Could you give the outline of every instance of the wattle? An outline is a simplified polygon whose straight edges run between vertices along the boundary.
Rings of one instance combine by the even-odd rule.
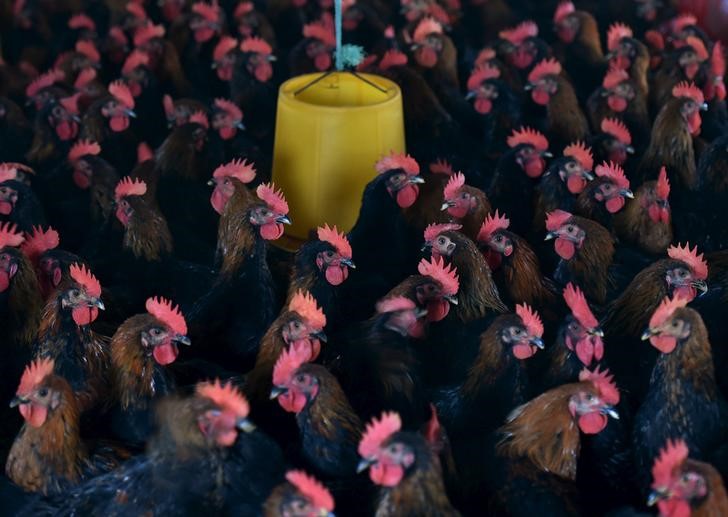
[[[555,251],[562,259],[566,260],[570,260],[574,256],[576,249],[572,242],[563,238],[557,238],[555,245]]]
[[[607,424],[607,417],[600,413],[594,412],[583,415],[578,419],[578,424],[583,433],[588,434],[597,434],[605,428]]]

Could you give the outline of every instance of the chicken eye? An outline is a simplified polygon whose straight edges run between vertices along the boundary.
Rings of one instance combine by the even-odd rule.
[[[296,381],[299,383],[303,383],[305,380],[305,376],[302,374],[298,374],[296,377]]]
[[[438,244],[443,245],[445,244],[445,239],[443,237],[439,237],[438,240]]]
[[[160,336],[162,332],[161,331],[161,330],[157,328],[153,328],[151,332],[153,336]]]
[[[48,394],[48,389],[46,388],[41,388],[38,393],[40,397],[46,397]]]
[[[678,328],[679,326],[679,322],[677,320],[673,320],[675,321],[672,321],[671,326],[674,328]]]
[[[299,329],[301,328],[301,323],[297,321],[296,320],[293,324],[294,328]]]
[[[570,225],[568,226],[567,227],[567,232],[571,233],[574,232],[574,226]]]
[[[325,252],[325,254],[326,258],[330,259],[333,258],[334,254],[331,250]]]
[[[80,291],[77,289],[72,289],[71,292],[71,296],[75,297],[79,297],[80,295]]]
[[[593,402],[595,399],[594,395],[590,394],[588,394],[586,398],[588,402]]]
[[[501,235],[496,235],[494,239],[495,242],[499,243],[503,241],[503,236]]]

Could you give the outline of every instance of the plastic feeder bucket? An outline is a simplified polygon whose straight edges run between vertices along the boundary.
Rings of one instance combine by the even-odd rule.
[[[350,73],[336,72],[311,85],[322,74],[311,74],[293,78],[281,85],[278,100],[273,167],[273,180],[284,192],[289,205],[292,224],[286,228],[286,238],[278,242],[285,248],[293,249],[309,238],[309,232],[324,223],[336,224],[341,231],[348,232],[356,221],[364,188],[375,175],[374,165],[381,156],[392,151],[404,152],[405,145],[401,95],[399,87],[391,81],[377,75],[357,74],[386,91],[381,91]]]

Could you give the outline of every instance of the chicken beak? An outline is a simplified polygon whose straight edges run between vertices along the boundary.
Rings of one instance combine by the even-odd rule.
[[[552,231],[553,232],[548,232],[544,239],[546,241],[551,240],[558,237],[558,235],[557,233]]]
[[[707,111],[708,109],[708,104],[705,102],[703,102],[700,106],[700,110],[703,111]]]
[[[422,245],[421,250],[423,252],[427,251],[427,250],[432,248],[432,243],[428,241],[427,241]]]
[[[591,171],[583,171],[582,174],[583,178],[587,180],[587,181],[591,181],[595,178],[594,177],[590,172]]]
[[[325,333],[321,330],[311,334],[311,337],[315,338],[324,343],[327,343],[327,339],[328,339]]]
[[[207,185],[212,187],[215,186],[216,183],[215,182],[213,179],[209,179],[211,180],[208,180]]]
[[[604,337],[604,333],[602,329],[598,328],[596,328],[594,329],[586,332],[590,335],[600,337]]]
[[[270,400],[273,400],[284,394],[289,390],[285,387],[274,386],[271,390],[270,396]]]
[[[602,413],[616,420],[620,419],[618,412],[615,410],[613,406],[609,405],[605,405],[601,410]]]
[[[285,224],[289,225],[291,224],[291,220],[285,215],[280,215],[276,220],[277,223]]]
[[[541,337],[535,336],[534,336],[530,338],[530,343],[538,348],[538,349],[543,350],[545,347],[544,343]]]
[[[241,130],[245,130],[246,128],[244,124],[240,121],[239,121],[235,123],[234,127],[237,129]]]
[[[89,307],[95,307],[99,309],[100,310],[105,310],[105,306],[101,298],[92,297],[88,297],[87,302]]]
[[[703,280],[698,280],[693,282],[692,281],[692,286],[699,290],[700,292],[700,296],[702,296],[707,293],[708,289],[707,283]]]
[[[634,154],[635,152],[635,150],[633,146],[629,145],[625,147],[625,151],[629,154]]]
[[[425,180],[419,175],[409,176],[409,183],[414,184],[424,184]]]
[[[648,507],[651,507],[655,505],[661,500],[669,498],[669,492],[665,489],[660,488],[651,491],[646,502]]]
[[[529,91],[533,89],[533,85],[529,83],[527,83],[524,87],[525,92],[526,91]]]
[[[624,190],[620,190],[620,195],[622,195],[622,196],[630,199],[634,199],[634,195],[632,191],[628,189],[622,189]]]
[[[416,320],[424,317],[428,314],[428,310],[425,308],[416,308],[415,311]]]
[[[191,342],[190,338],[184,335],[178,335],[174,336],[173,341],[187,346],[191,346]]]
[[[466,94],[465,99],[467,101],[471,100],[476,97],[477,93],[476,91],[470,91]]]
[[[414,43],[410,46],[411,51],[416,51],[422,45]]]
[[[20,405],[26,404],[30,402],[29,400],[20,396],[15,396],[11,401],[9,405],[10,408],[14,408]]]
[[[357,466],[357,473],[360,473],[366,470],[372,465],[375,463],[375,460],[367,459],[365,458],[360,461]]]
[[[124,110],[127,115],[128,116],[132,118],[137,118],[137,115],[135,111],[131,109]]]
[[[453,295],[446,295],[442,297],[451,304],[457,306],[458,304],[458,299]]]
[[[255,431],[256,427],[249,419],[245,418],[240,418],[236,423],[236,428],[244,432],[249,433]]]
[[[275,62],[277,61],[277,57],[274,55],[268,55],[267,58],[268,61],[271,62]]]
[[[340,263],[346,266],[351,269],[356,269],[356,266],[354,262],[350,259],[346,258],[342,258],[340,261]]]
[[[451,201],[445,201],[441,206],[441,211],[444,211],[456,205],[455,204],[455,203]]]
[[[607,60],[611,59],[616,56],[616,51],[609,51],[605,56],[605,57]]]
[[[547,151],[543,151],[541,154],[542,157],[547,158],[552,158],[553,156],[553,154],[551,152]]]
[[[658,331],[650,328],[649,328],[645,330],[641,336],[641,341],[645,341],[649,339],[658,333]]]
[[[217,62],[213,62],[211,65],[211,69],[213,69],[213,70],[218,68],[218,64]]]

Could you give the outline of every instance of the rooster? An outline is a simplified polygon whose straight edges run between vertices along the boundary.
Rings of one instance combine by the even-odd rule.
[[[401,420],[399,414],[392,412],[385,412],[378,418],[374,418],[368,425],[358,445],[358,452],[362,459],[358,467],[359,472],[368,469],[371,481],[380,487],[375,513],[379,517],[392,517],[398,515],[410,515],[456,517],[461,515],[451,504],[445,491],[441,465],[425,438],[417,434],[401,431]]]
[[[332,516],[334,508],[334,500],[329,490],[313,477],[300,470],[292,470],[285,473],[286,481],[274,488],[263,506],[263,517],[283,517],[295,515],[305,516],[322,515]]]
[[[155,400],[173,392],[175,385],[174,380],[165,366],[174,362],[179,353],[178,344],[190,345],[191,341],[187,337],[187,328],[185,320],[178,307],[174,307],[171,302],[163,298],[149,298],[146,302],[147,313],[133,316],[121,324],[112,338],[110,344],[111,368],[111,379],[117,406],[112,409],[112,424],[115,434],[126,443],[143,443],[151,432],[152,417],[150,411]]]
[[[107,342],[88,327],[97,317],[99,311],[105,308],[101,298],[101,285],[91,271],[82,265],[72,264],[70,268],[71,281],[61,287],[49,301],[43,311],[34,352],[41,357],[54,359],[57,373],[69,382],[76,396],[80,411],[86,411],[102,401],[104,392],[108,385],[109,354]]]
[[[649,388],[645,399],[636,414],[633,435],[633,443],[638,480],[642,490],[646,493],[649,486],[649,469],[660,448],[670,436],[682,436],[696,460],[708,460],[719,445],[725,443],[727,429],[725,423],[728,406],[720,394],[716,382],[711,347],[706,328],[699,313],[685,306],[690,299],[677,294],[671,298],[666,297],[650,317],[649,324],[641,339],[648,340],[660,353],[651,375]]]

